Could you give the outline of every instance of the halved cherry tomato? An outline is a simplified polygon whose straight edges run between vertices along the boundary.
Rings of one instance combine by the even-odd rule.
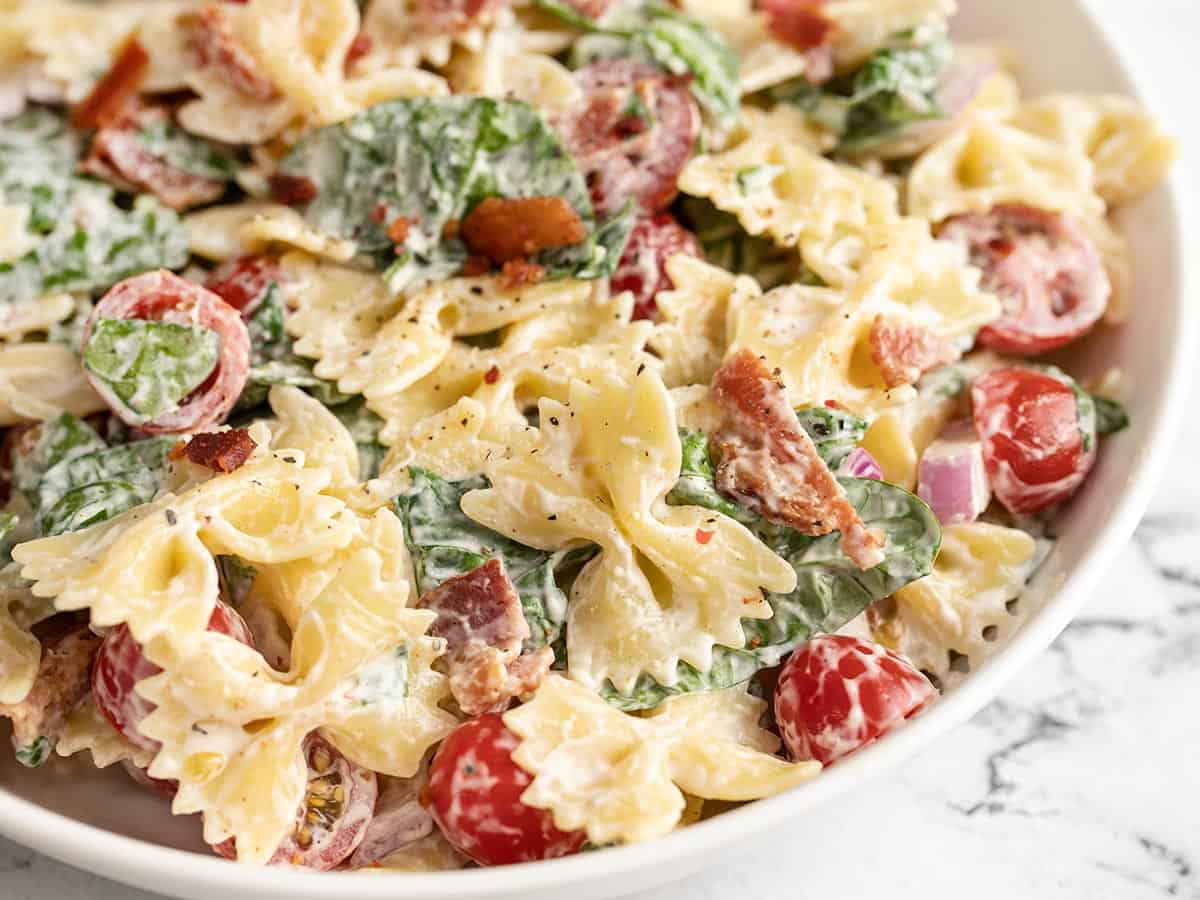
[[[875,643],[844,635],[819,635],[800,647],[784,665],[775,693],[775,716],[785,745],[794,760],[817,760],[827,766],[868,744],[926,708],[938,695],[930,681],[903,659]]]
[[[101,318],[150,320],[208,328],[218,335],[220,346],[217,367],[205,382],[177,408],[147,423],[135,418],[104,382],[85,370],[89,383],[122,421],[149,434],[166,434],[200,430],[222,424],[243,391],[249,372],[250,338],[245,324],[236,310],[211,291],[162,269],[133,277],[116,284],[96,305],[84,330],[82,346],[86,347],[94,323]]]
[[[968,250],[971,263],[984,271],[984,286],[998,295],[1003,307],[1003,316],[980,331],[977,342],[996,351],[1025,356],[1042,354],[1064,346],[1082,336],[1105,314],[1112,287],[1095,245],[1077,223],[1063,214],[1024,205],[999,205],[987,213],[972,213],[954,217],[941,224],[938,237],[959,243]]]
[[[270,256],[247,256],[224,263],[211,273],[205,283],[205,287],[241,313],[243,319],[248,319],[257,309],[268,288],[279,279],[279,260]]]
[[[322,871],[333,869],[353,853],[362,841],[372,817],[378,793],[376,773],[355,765],[315,730],[306,737],[303,745],[308,771],[305,797],[297,813],[296,825],[271,858],[269,865],[289,865]],[[236,841],[231,838],[212,848],[217,854],[232,859],[236,859]]]
[[[634,294],[635,302],[633,319],[657,320],[656,296],[661,291],[675,288],[665,270],[666,262],[673,256],[680,253],[703,259],[704,253],[699,241],[670,214],[665,212],[654,216],[641,217],[635,222],[623,255],[610,283],[613,293],[629,291]]]
[[[160,668],[148,659],[126,625],[122,624],[109,632],[101,645],[92,668],[92,691],[97,707],[118,732],[135,745],[146,750],[158,751],[160,743],[140,734],[137,725],[156,707],[133,689],[136,684],[161,672]],[[218,599],[210,618],[207,630],[223,633],[249,646],[254,647],[253,637],[243,618],[231,607]]]
[[[666,207],[676,195],[678,177],[692,152],[701,121],[685,80],[665,73],[647,63],[626,59],[600,61],[577,71],[575,77],[584,93],[583,106],[563,116],[556,123],[571,154],[586,177],[597,216],[606,217],[618,211],[631,199],[646,213],[654,213]]]
[[[451,844],[483,866],[500,865],[556,858],[578,852],[587,838],[583,832],[565,833],[555,828],[551,813],[522,804],[520,797],[533,779],[510,758],[520,739],[505,727],[500,714],[487,714],[460,725],[442,744],[430,768],[429,793],[435,820]]]
[[[972,386],[975,426],[982,442],[985,465],[994,494],[1005,507],[1015,514],[1032,514],[1064,501],[1078,489],[1095,463],[1097,446],[1094,421],[1080,421],[1077,393],[1070,384],[1059,378],[1042,372],[1016,368],[994,371],[976,379]]]

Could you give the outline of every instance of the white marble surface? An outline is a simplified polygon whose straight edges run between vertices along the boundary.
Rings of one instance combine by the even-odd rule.
[[[1053,647],[975,719],[897,773],[829,807],[819,829],[780,835],[746,858],[670,889],[637,896],[637,900],[698,900],[868,897],[1066,898],[1144,900],[1167,897],[1200,900],[1200,550],[1200,488],[1179,474],[1193,469],[1200,428],[1197,420],[1179,446],[1171,472],[1132,543],[1113,562],[1111,573],[1084,613]],[[1200,5],[1193,0],[1093,0],[1125,42],[1134,48],[1157,110],[1190,147],[1188,165],[1200,172],[1200,121],[1195,121],[1195,78],[1182,67],[1200,56]],[[154,896],[98,879],[0,839],[0,899],[19,900],[157,900]]]

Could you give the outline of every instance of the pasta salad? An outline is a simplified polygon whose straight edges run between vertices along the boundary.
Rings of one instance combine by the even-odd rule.
[[[805,782],[923,711],[1018,625],[1022,590],[1053,544],[1053,515],[1083,484],[1110,434],[1127,426],[1118,371],[1084,383],[1063,368],[1061,350],[1131,315],[1129,251],[1111,216],[1161,182],[1176,148],[1132,100],[1103,94],[1024,97],[1004,52],[950,40],[953,0],[0,0],[0,715],[10,719],[15,758],[31,768],[86,751],[97,767],[119,765],[178,814],[198,813],[214,853],[252,865],[411,871],[536,861],[652,838]]]

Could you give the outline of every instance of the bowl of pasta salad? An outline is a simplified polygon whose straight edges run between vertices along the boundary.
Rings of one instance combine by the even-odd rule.
[[[1140,514],[1181,404],[1192,317],[1183,302],[1180,224],[1167,179],[1177,146],[1140,104],[1121,60],[1080,4],[933,0],[165,0],[156,3],[8,0],[0,39],[0,707],[13,743],[0,766],[0,832],[105,876],[184,897],[489,897],[610,896],[683,877],[724,848],[764,835],[910,755],[976,710],[1064,627]]]

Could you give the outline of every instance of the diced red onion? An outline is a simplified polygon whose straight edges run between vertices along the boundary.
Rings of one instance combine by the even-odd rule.
[[[985,469],[981,443],[972,424],[966,420],[951,425],[924,452],[919,463],[917,495],[927,503],[943,525],[974,521],[989,505],[991,492]]]
[[[852,450],[839,466],[836,474],[840,476],[864,478],[882,481],[884,477],[881,466],[868,451],[860,447]]]

